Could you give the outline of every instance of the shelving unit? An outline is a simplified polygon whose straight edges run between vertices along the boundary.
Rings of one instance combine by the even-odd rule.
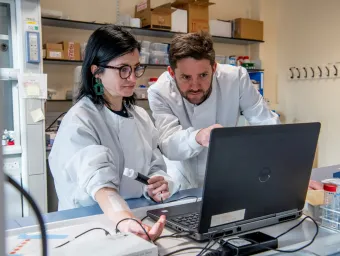
[[[44,59],[44,64],[51,64],[68,65],[82,65],[82,61],[64,60],[58,60],[48,59]],[[142,64],[145,65],[148,67],[155,69],[164,69],[168,67],[168,65],[147,64],[146,64]],[[261,69],[248,69],[249,74],[250,73],[257,72],[262,72],[265,70]]]
[[[47,26],[65,28],[75,29],[88,30],[94,30],[104,25],[109,24],[104,24],[92,22],[88,22],[72,20],[61,19],[45,17],[42,17],[42,25]],[[139,36],[159,37],[164,38],[171,38],[175,35],[180,33],[168,31],[147,29],[145,28],[123,27],[128,30],[133,34]],[[228,44],[247,45],[259,43],[264,43],[264,41],[247,39],[239,39],[235,38],[223,37],[213,36],[214,42]]]
[[[44,64],[51,64],[68,65],[82,65],[82,61],[66,60],[58,60],[48,59],[44,59]],[[163,69],[167,67],[167,65],[148,64],[142,64],[144,65],[148,66],[147,67]]]

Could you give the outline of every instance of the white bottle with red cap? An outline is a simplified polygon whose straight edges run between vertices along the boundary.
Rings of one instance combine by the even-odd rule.
[[[338,227],[338,215],[336,212],[336,199],[335,201],[337,189],[337,185],[333,184],[326,183],[325,185],[324,183],[324,205],[322,222],[323,226],[329,227],[330,228],[337,229]]]

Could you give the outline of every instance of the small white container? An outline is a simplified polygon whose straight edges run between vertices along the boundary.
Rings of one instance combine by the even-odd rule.
[[[132,27],[141,28],[141,20],[138,18],[131,18],[130,21],[130,26]]]
[[[209,31],[212,36],[216,36],[232,38],[232,23],[228,21],[216,20],[210,20],[209,23]]]
[[[161,52],[168,53],[168,44],[158,43],[151,43],[150,47],[150,51],[157,51]]]
[[[150,50],[150,46],[151,42],[149,41],[143,41],[145,40],[141,41],[141,48],[145,50],[143,51],[149,52]]]
[[[145,51],[141,51],[140,54],[139,60],[141,64],[147,64],[149,63],[150,53]]]

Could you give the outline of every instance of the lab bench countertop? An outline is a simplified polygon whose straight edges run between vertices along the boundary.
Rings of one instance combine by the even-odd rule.
[[[84,217],[101,214],[103,213],[98,204],[91,206],[61,211],[48,213],[43,215],[45,223],[49,223],[53,222],[66,220]],[[335,166],[324,167],[313,169],[311,179],[319,181],[329,178],[334,177],[340,177],[340,165],[333,165]],[[27,217],[21,218],[6,221],[6,228],[7,230],[24,227],[35,225],[37,224],[34,216]],[[185,198],[193,198],[202,196],[202,189],[191,189],[180,191],[168,200],[169,201],[177,200]],[[135,209],[155,205],[156,203],[148,200],[143,197],[136,199],[130,199],[126,201],[131,209]]]
[[[44,221],[45,223],[49,223],[85,217],[96,215],[103,214],[102,210],[98,204],[86,207],[78,208],[67,210],[48,213],[43,215]],[[29,217],[20,218],[6,221],[6,230],[14,229],[36,225],[38,225],[34,216]],[[202,193],[202,189],[189,189],[180,191],[173,196],[164,203],[166,203],[170,201],[188,199],[192,198],[193,199],[201,197]],[[156,203],[142,197],[137,199],[130,199],[126,200],[130,208],[130,209],[134,209],[156,205]]]

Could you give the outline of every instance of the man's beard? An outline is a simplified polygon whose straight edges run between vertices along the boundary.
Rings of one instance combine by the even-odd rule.
[[[176,85],[178,89],[178,90],[183,98],[184,98],[189,102],[193,104],[199,105],[203,103],[210,95],[212,91],[212,88],[213,78],[212,76],[210,86],[208,90],[206,91],[201,90],[195,91],[190,90],[186,92],[181,91],[179,87],[176,78],[175,81]],[[192,92],[202,92],[203,94],[199,102],[197,103],[193,102],[188,98],[188,94]]]

